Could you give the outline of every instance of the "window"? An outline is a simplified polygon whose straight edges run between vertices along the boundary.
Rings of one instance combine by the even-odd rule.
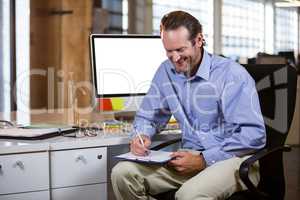
[[[122,33],[127,31],[125,30],[123,30],[123,25],[121,25],[125,22],[126,23],[125,19],[127,18],[123,18],[124,11],[126,11],[126,7],[125,9],[122,8],[125,3],[126,5],[127,0],[123,3],[123,0],[103,0],[102,3],[102,7],[108,11],[109,13],[109,26],[107,32],[108,33]],[[126,13],[125,16],[126,17]],[[128,17],[128,14],[127,15]]]
[[[6,0],[2,0],[0,3],[0,24],[1,28],[0,35],[0,98],[0,106],[1,118],[8,120],[17,120],[17,123],[22,124],[28,123],[30,119],[29,104],[29,37],[29,0],[16,1]],[[17,111],[16,119],[11,119],[11,111]]]
[[[8,120],[10,120],[10,116],[9,114],[11,110],[11,75],[11,57],[10,38],[11,40],[10,33],[10,14],[11,16],[10,9],[10,1],[8,0],[3,0],[1,1],[0,2],[0,24],[1,28],[0,35],[0,111],[5,115],[1,117]]]
[[[190,13],[198,19],[203,26],[203,31],[205,39],[207,44],[206,49],[207,47],[208,51],[212,52],[213,48],[213,1],[211,0],[170,0],[172,1],[153,0],[153,33],[155,34],[159,34],[159,29],[160,21],[164,14],[165,14],[171,11],[178,10],[182,10],[186,11]]]
[[[275,48],[277,52],[280,51],[293,50],[297,50],[298,40],[298,23],[297,8],[276,8],[275,13]]]
[[[122,15],[123,13],[122,22],[122,26],[123,32],[125,35],[128,31],[128,0],[123,0],[122,5]]]
[[[225,56],[232,57],[251,57],[255,56],[257,52],[264,51],[264,2],[259,0],[223,0],[222,11],[222,51]]]
[[[30,51],[30,0],[26,0],[20,1],[20,0],[15,2],[15,27],[16,25],[15,34],[16,48],[15,52],[16,56],[15,55],[16,63],[16,79],[14,84],[14,89],[16,89],[16,99],[15,99],[17,106],[17,122],[20,124],[28,124],[30,121]]]

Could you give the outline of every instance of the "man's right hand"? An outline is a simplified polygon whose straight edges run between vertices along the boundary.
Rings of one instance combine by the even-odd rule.
[[[145,146],[143,146],[139,137],[137,136],[136,136],[131,140],[130,145],[130,151],[135,155],[140,156],[144,156],[148,155],[149,151],[149,148],[151,144],[151,141],[149,137],[145,135],[141,135],[141,137],[143,141]]]

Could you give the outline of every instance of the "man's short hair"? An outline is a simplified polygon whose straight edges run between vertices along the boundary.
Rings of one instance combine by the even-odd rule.
[[[188,30],[190,35],[189,38],[190,41],[194,41],[192,40],[195,39],[198,33],[202,33],[202,26],[198,20],[195,17],[188,13],[183,11],[173,11],[169,13],[163,16],[163,17],[161,20],[160,31],[165,30],[165,31],[174,30],[180,27],[184,27]]]

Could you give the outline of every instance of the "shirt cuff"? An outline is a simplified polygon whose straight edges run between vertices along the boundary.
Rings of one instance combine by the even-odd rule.
[[[216,147],[212,148],[202,151],[202,154],[205,160],[206,164],[206,166],[210,166],[217,162],[221,161],[234,157],[234,155],[227,153],[221,150],[220,149],[219,147]]]
[[[131,139],[135,137],[137,134],[138,133],[142,135],[145,135],[151,138],[155,135],[156,131],[156,130],[150,123],[145,120],[136,120],[133,125],[133,129],[129,135],[129,136]]]

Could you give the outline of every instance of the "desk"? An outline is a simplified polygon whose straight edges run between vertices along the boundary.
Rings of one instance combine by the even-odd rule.
[[[62,136],[41,140],[30,141],[26,140],[14,140],[0,139],[0,200],[61,200],[80,200],[84,199],[95,200],[102,200],[113,199],[112,190],[110,186],[110,176],[111,168],[115,165],[116,161],[113,156],[120,153],[128,151],[129,138],[123,134],[105,134],[101,133],[94,137],[72,138]],[[177,138],[180,134],[158,134],[154,139],[155,142]]]

